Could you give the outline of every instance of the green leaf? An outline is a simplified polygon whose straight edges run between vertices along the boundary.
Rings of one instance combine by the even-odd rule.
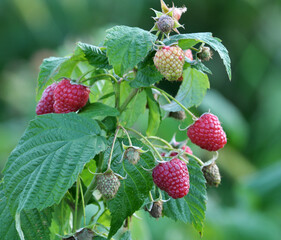
[[[189,162],[188,167],[190,182],[190,189],[188,194],[184,198],[176,199],[171,198],[163,191],[166,199],[170,198],[168,202],[164,203],[163,207],[163,211],[164,215],[171,218],[176,221],[177,220],[183,221],[185,223],[192,223],[196,230],[202,235],[203,227],[203,222],[205,218],[207,195],[204,175],[203,174],[200,167],[194,159],[189,158]]]
[[[97,240],[106,240],[107,238],[100,236],[94,236],[94,238],[92,239]]]
[[[184,50],[189,49],[198,43],[199,43],[199,41],[195,39],[181,39],[180,41],[179,39],[179,44],[180,48],[182,48]]]
[[[207,67],[200,61],[198,61],[193,65],[191,66],[198,70],[202,72],[206,72],[207,73],[212,74],[211,70]]]
[[[59,202],[67,191],[73,184],[86,163],[97,154],[106,148],[106,141],[104,137],[100,136],[101,130],[97,123],[92,119],[80,116],[74,113],[67,114],[48,114],[39,116],[30,122],[25,132],[16,148],[14,149],[9,158],[4,171],[4,184],[6,196],[13,213],[21,211],[23,209],[29,209],[36,208],[40,210]]]
[[[93,178],[93,174],[96,170],[96,161],[94,160],[89,160],[91,161],[87,163],[84,168],[80,175],[80,176],[82,180],[86,187],[87,185],[87,188],[90,184]]]
[[[129,127],[133,125],[136,122],[140,115],[144,113],[146,108],[146,100],[147,102],[145,90],[141,92],[139,91],[136,95],[131,101],[128,105],[126,109],[121,115],[119,119],[123,126]],[[129,94],[132,90],[132,89],[127,82],[123,82],[121,85],[121,91],[120,89],[121,95],[121,106]]]
[[[73,78],[74,79],[83,74],[83,70],[80,66],[79,64],[82,62],[86,62],[86,58],[85,58],[83,53],[80,49],[76,47],[73,54],[65,61],[62,63],[57,73],[54,77],[56,80],[62,77],[71,78]]]
[[[187,108],[189,108],[193,106],[198,106],[202,101],[206,93],[206,90],[210,87],[209,84],[208,76],[205,74],[195,69],[191,68],[187,68],[183,73],[183,81],[181,85],[177,94],[176,99],[177,100]],[[169,104],[168,104],[161,106],[164,110],[172,112],[180,111],[184,110],[175,102],[173,101]]]
[[[63,63],[71,57],[50,57],[45,59],[44,58],[43,62],[40,67],[40,70],[38,78],[38,84],[37,93],[41,91],[44,87],[50,78],[52,77],[58,72],[59,68],[61,65]]]
[[[50,240],[50,234],[49,227],[51,223],[51,218],[52,214],[50,209],[46,209],[41,212],[35,209],[31,209],[33,210],[22,211],[20,216],[21,222],[21,227],[23,231],[24,235],[26,239],[35,239]],[[3,185],[4,184],[0,184],[0,240],[16,240],[20,239],[17,232],[15,225],[15,221],[10,212],[9,205],[7,199],[4,194]]]
[[[163,77],[159,71],[157,69],[154,64],[152,54],[149,54],[145,60],[138,65],[138,70],[135,79],[131,81],[130,85],[135,88],[144,87],[148,87],[155,83],[160,81]]]
[[[143,60],[151,49],[152,49],[153,43],[157,38],[156,36],[147,31],[134,27],[136,28],[125,26],[115,26],[107,31],[107,33],[104,44],[107,48],[106,52],[110,63],[113,67],[116,74],[122,76],[127,72],[135,67],[139,62]]]
[[[161,113],[160,109],[159,104],[154,98],[151,88],[147,88],[146,90],[148,107],[149,107],[149,112],[148,127],[146,131],[146,135],[148,136],[152,136],[157,134],[161,121]]]
[[[118,191],[116,195],[113,199],[109,201],[108,206],[112,217],[111,222],[111,226],[108,238],[110,239],[118,230],[122,225],[125,219],[130,216],[141,207],[147,197],[149,192],[153,185],[152,177],[150,172],[144,170],[142,167],[149,169],[154,167],[154,158],[150,152],[148,152],[141,154],[139,162],[135,165],[131,164],[128,160],[124,160],[120,163],[123,152],[122,141],[128,145],[128,141],[124,139],[118,138],[115,143],[111,165],[112,170],[116,173],[126,178],[124,180],[120,180],[121,184]],[[132,139],[133,145],[141,147],[144,145],[141,142],[135,139]],[[104,159],[109,159],[111,149],[109,147],[105,152]],[[103,168],[106,169],[106,163]]]
[[[51,239],[62,239],[57,236],[60,235],[64,235],[64,233],[67,233],[72,231],[70,224],[69,224],[71,220],[70,221],[71,215],[71,210],[65,199],[67,198],[63,198],[61,202],[57,205],[58,204],[53,205],[52,223],[50,228],[51,234]]]
[[[84,43],[80,42],[78,42],[77,45],[77,47],[81,49],[81,50],[84,54],[85,59],[86,58],[90,65],[100,68],[111,68],[111,67],[108,62],[108,60],[106,56],[106,51],[99,47]]]
[[[130,231],[127,231],[121,235],[120,240],[132,240],[131,233]]]
[[[93,118],[93,117],[102,116],[117,116],[120,114],[118,110],[117,109],[104,104],[99,102],[94,102],[96,103],[92,103],[83,108],[79,113],[81,115]]]
[[[217,38],[212,36],[212,33],[208,32],[204,33],[200,33],[180,34],[172,36],[164,43],[167,44],[167,45],[178,41],[178,45],[185,48],[187,45],[187,40],[194,40],[198,42],[202,42],[206,43],[216,51],[217,51],[223,61],[224,64],[229,78],[231,81],[231,61],[229,56],[228,51],[225,47],[221,42],[221,40]]]

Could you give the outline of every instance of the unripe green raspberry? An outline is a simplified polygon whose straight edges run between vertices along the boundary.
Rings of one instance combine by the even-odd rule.
[[[158,20],[156,23],[159,30],[162,32],[167,34],[171,32],[174,26],[174,21],[171,16],[166,15],[162,15]]]
[[[218,187],[221,181],[221,177],[218,166],[214,162],[209,165],[204,166],[202,169],[204,176],[207,182],[210,186],[214,186]]]
[[[140,159],[140,153],[139,149],[133,147],[129,147],[128,150],[127,148],[124,154],[124,159],[126,159],[131,163],[135,165],[136,164],[137,164]]]
[[[167,46],[162,47],[164,48],[159,49],[156,53],[154,57],[154,63],[156,67],[159,71],[167,80],[171,81],[175,81],[179,79],[182,75],[184,62],[185,62],[184,51],[178,46],[171,46],[173,47]]]
[[[97,176],[97,188],[105,199],[109,200],[113,198],[116,194],[120,186],[120,182],[118,178],[114,173],[110,172],[109,173],[105,173]]]
[[[205,61],[209,61],[212,57],[213,54],[209,47],[202,47],[201,51],[197,53],[197,56],[200,60]]]

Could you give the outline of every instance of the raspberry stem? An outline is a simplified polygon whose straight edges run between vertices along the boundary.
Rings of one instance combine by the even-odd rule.
[[[114,84],[115,96],[115,108],[118,109],[119,109],[120,101],[120,82],[119,84],[118,82]]]
[[[82,185],[80,180],[79,182],[80,191],[82,203],[83,215],[84,218],[83,221],[84,219],[83,223],[85,227],[86,225],[86,217],[85,208],[85,204],[84,199]],[[80,175],[79,178],[80,179]]]
[[[108,166],[106,172],[109,171],[110,171],[110,167],[112,159],[112,157],[114,149],[115,144],[119,130],[120,130],[120,126],[117,126],[114,137],[113,142],[111,148],[111,150],[108,162]]]
[[[144,141],[145,139],[145,141],[154,151],[159,159],[164,162],[164,161],[161,155],[160,154],[150,141],[144,136],[139,132],[137,130],[130,128],[126,128],[126,129],[135,133],[140,136]]]
[[[120,106],[119,111],[121,113],[125,110],[127,106],[134,97],[135,97],[139,90],[139,88],[136,88],[132,90],[131,91],[128,96],[125,100],[123,104]]]
[[[193,158],[197,161],[200,166],[204,166],[204,162],[199,158],[192,154],[185,152],[183,153]]]
[[[104,77],[108,77],[112,79],[115,83],[118,83],[118,81],[113,75],[109,74],[100,74],[96,75],[92,77],[85,79],[82,81],[81,82],[84,82],[90,80],[90,79],[101,78],[101,79],[97,79],[100,80],[104,80],[106,79],[102,79]],[[80,82],[80,80],[78,81]]]
[[[200,50],[196,48],[193,47],[189,48],[195,51],[195,52],[199,52]]]
[[[172,96],[163,90],[154,86],[151,87],[159,91],[163,96],[165,95],[169,98],[173,100],[175,102],[185,111],[191,116],[193,120],[196,120],[197,118],[195,115],[182,104]]]
[[[78,80],[79,83],[85,76],[86,76],[91,72],[92,72],[96,69],[91,69],[93,70],[88,71],[80,76]]]
[[[169,148],[173,148],[167,141],[159,137],[155,136],[150,136],[146,137],[149,138],[157,140],[163,143],[169,147]]]
[[[130,146],[133,146],[132,143],[131,139],[126,129],[121,125],[119,125],[123,131],[127,136],[129,143]]]
[[[79,175],[76,183],[76,190],[75,203],[75,207],[73,221],[73,230],[74,232],[78,229],[80,228],[80,222],[78,220],[78,208],[79,196],[80,180]]]

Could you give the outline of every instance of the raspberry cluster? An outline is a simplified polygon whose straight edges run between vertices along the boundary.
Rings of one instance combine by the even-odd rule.
[[[72,84],[69,79],[64,79],[58,83],[54,83],[46,88],[43,93],[41,98],[37,105],[36,110],[36,114],[39,115],[50,113],[64,113],[75,112],[85,106],[88,100],[90,91],[86,86],[79,84]]]
[[[168,162],[162,163],[161,163],[154,168],[153,171],[152,175],[154,183],[162,190],[167,191],[168,195],[175,199],[184,197],[184,196],[188,194],[190,186],[189,181],[189,175],[188,170],[186,164],[182,160],[175,158]]]

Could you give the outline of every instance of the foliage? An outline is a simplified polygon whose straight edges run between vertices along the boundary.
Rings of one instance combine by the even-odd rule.
[[[182,199],[172,199],[164,204],[164,215],[175,220],[192,223],[197,231],[202,235],[207,196],[205,182],[200,166],[203,162],[195,156],[191,156],[189,160],[178,150],[156,135],[162,120],[161,111],[172,112],[183,110],[193,118],[195,117],[187,108],[200,105],[210,85],[207,74],[210,70],[198,59],[192,63],[186,62],[183,71],[183,81],[175,98],[156,86],[163,78],[153,63],[153,56],[161,44],[177,44],[184,49],[191,48],[198,52],[202,44],[207,44],[219,53],[225,65],[229,78],[231,78],[230,61],[227,50],[220,41],[209,33],[181,34],[167,38],[136,27],[116,26],[108,30],[102,46],[96,46],[86,43],[78,42],[71,57],[51,57],[44,60],[40,68],[37,93],[39,98],[46,87],[55,81],[59,81],[62,77],[74,79],[77,84],[85,84],[94,94],[86,106],[75,113],[57,114],[53,113],[40,116],[31,121],[16,147],[11,154],[4,170],[4,179],[0,191],[1,200],[0,204],[1,226],[5,226],[0,233],[0,239],[48,239],[52,236],[64,234],[64,239],[70,239],[80,233],[80,228],[96,230],[105,223],[101,218],[95,219],[95,215],[103,216],[110,211],[110,229],[105,228],[93,239],[111,239],[123,225],[129,225],[130,219],[135,212],[154,201],[151,193],[154,188],[157,197],[161,199],[161,192],[154,186],[150,170],[160,161],[168,161],[168,157],[163,159],[160,153],[166,149],[179,152],[179,157],[187,164],[190,175],[190,193]],[[103,199],[96,191],[96,174],[112,171],[119,177],[121,184],[115,197],[110,200]],[[131,128],[147,106],[150,111],[146,136]],[[125,144],[142,149],[139,163],[134,165],[123,158]],[[89,224],[85,223],[85,207],[91,204],[98,206],[98,211],[92,215]],[[69,224],[62,224],[59,208],[66,212],[65,221],[69,220],[70,210],[73,220],[71,233]],[[131,239],[131,234],[128,230],[119,239]],[[160,147],[149,139],[156,139],[163,143]],[[165,104],[159,103],[159,95],[166,100]],[[129,133],[135,133],[135,138],[131,138]],[[162,195],[167,199],[168,195],[164,192]],[[96,173],[91,172],[94,168]]]

